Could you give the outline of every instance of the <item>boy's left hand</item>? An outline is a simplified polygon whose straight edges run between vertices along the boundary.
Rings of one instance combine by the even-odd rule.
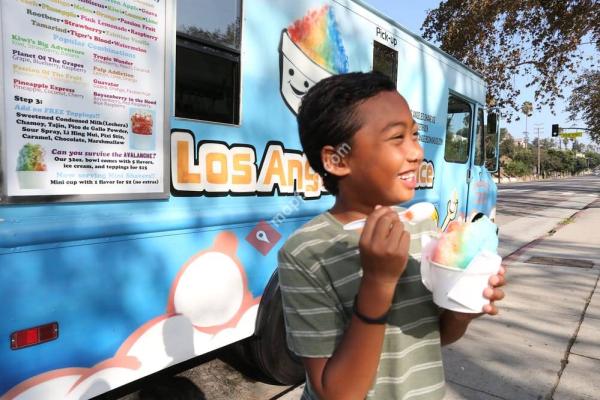
[[[503,299],[505,295],[504,291],[499,287],[504,286],[505,282],[505,269],[502,265],[497,274],[490,277],[489,282],[490,287],[486,288],[483,293],[484,297],[490,300],[490,304],[486,304],[483,308],[483,311],[485,314],[494,315],[498,314],[498,309],[495,304],[495,301],[499,301]]]
[[[465,313],[453,311],[455,318],[466,322],[481,316],[482,314],[496,315],[499,311],[495,304],[495,302],[503,299],[505,295],[504,291],[500,287],[505,285],[505,269],[502,265],[496,275],[492,275],[489,280],[489,286],[484,291],[483,296],[491,301],[489,304],[484,305],[482,313]]]

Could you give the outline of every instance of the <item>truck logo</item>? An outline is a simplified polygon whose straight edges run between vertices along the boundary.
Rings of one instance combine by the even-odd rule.
[[[267,143],[261,159],[257,159],[256,152],[253,146],[246,144],[228,144],[224,142],[207,140],[196,143],[193,132],[184,130],[173,130],[171,134],[171,172],[173,189],[178,192],[193,192],[211,196],[244,195],[273,195],[276,191],[280,195],[293,195],[300,194],[305,199],[317,199],[326,191],[322,183],[322,178],[311,168],[305,155],[300,151],[285,148],[282,142],[272,141]]]
[[[282,31],[279,49],[280,55],[280,90],[283,100],[293,114],[297,114],[302,98],[310,88],[319,81],[335,74],[348,72],[348,61],[332,8],[326,5],[319,9],[309,11],[306,16],[298,20]]]

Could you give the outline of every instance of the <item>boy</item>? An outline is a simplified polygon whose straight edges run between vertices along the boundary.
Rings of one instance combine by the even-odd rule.
[[[393,206],[413,198],[416,185],[416,173],[424,155],[418,140],[417,126],[406,102],[389,78],[376,73],[352,73],[331,77],[319,82],[304,96],[298,115],[300,140],[311,167],[323,177],[325,186],[336,198],[334,206],[305,225],[290,237],[279,253],[279,275],[289,348],[302,358],[308,377],[302,399],[440,399],[444,396],[444,380],[440,346],[457,341],[464,333],[470,321],[481,314],[464,314],[438,309],[420,279],[420,264],[415,258],[420,250],[420,234],[436,229],[432,220],[415,226],[402,225]],[[483,294],[493,302],[504,297],[500,286],[504,283],[503,272],[490,278],[490,287]],[[363,231],[344,231],[343,224],[367,217]],[[497,308],[491,303],[481,311],[488,314],[497,314]]]

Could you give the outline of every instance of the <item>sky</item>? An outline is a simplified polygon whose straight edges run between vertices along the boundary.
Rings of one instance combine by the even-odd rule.
[[[525,101],[531,101],[534,105],[533,115],[527,119],[527,129],[529,133],[529,142],[536,136],[534,128],[541,127],[540,139],[551,138],[551,126],[556,123],[563,127],[586,127],[581,121],[572,122],[568,120],[568,113],[564,112],[567,102],[569,92],[565,91],[565,100],[557,99],[554,110],[557,115],[553,115],[548,107],[544,107],[540,111],[535,110],[534,93],[533,88],[526,88],[524,84],[520,84],[521,94],[516,103],[521,104]],[[363,0],[368,4],[387,15],[414,33],[421,35],[421,27],[426,17],[428,10],[437,8],[440,0],[421,0],[417,2],[390,0]],[[526,128],[525,116],[521,113],[521,120],[508,123],[503,120],[501,126],[506,128],[515,138],[521,138]],[[590,138],[584,133],[583,139],[578,141],[589,144]],[[525,82],[524,78],[515,77],[516,83]]]

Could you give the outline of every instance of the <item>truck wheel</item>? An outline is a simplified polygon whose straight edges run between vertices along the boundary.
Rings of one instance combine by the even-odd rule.
[[[245,343],[247,347],[247,352],[256,366],[267,378],[284,385],[295,385],[305,380],[304,368],[301,360],[287,348],[282,302],[277,273],[276,271],[271,278],[262,297],[257,318],[257,325],[255,335]]]

